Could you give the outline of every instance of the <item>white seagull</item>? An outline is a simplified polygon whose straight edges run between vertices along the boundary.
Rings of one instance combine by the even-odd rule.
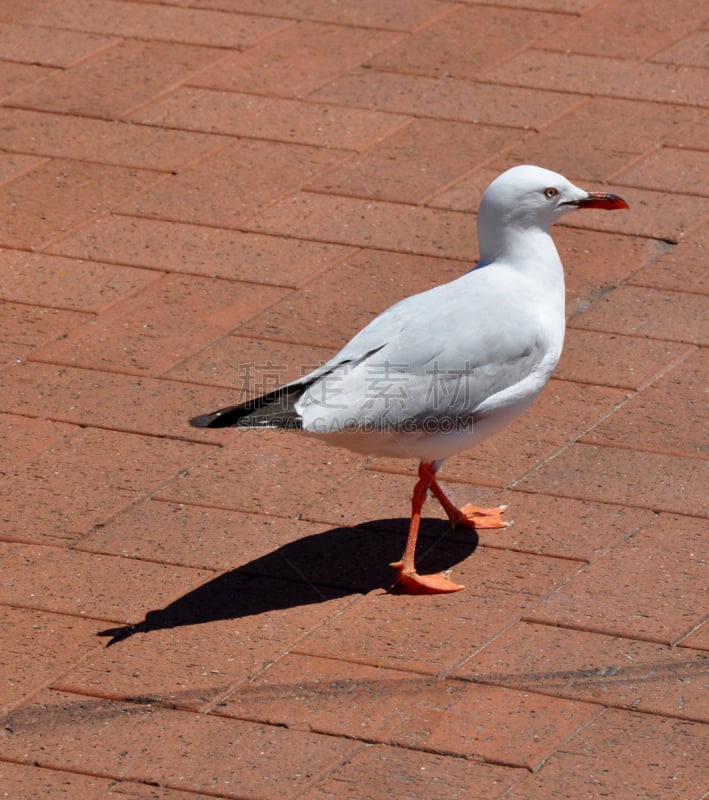
[[[501,517],[506,507],[484,508],[468,505],[458,510],[435,479],[443,460],[480,442],[521,414],[537,397],[558,363],[565,333],[565,291],[562,265],[549,228],[567,212],[579,209],[627,209],[627,202],[613,194],[582,190],[557,173],[534,166],[517,166],[496,177],[482,196],[477,223],[480,263],[457,279],[405,299],[385,310],[349,341],[337,355],[307,375],[253,400],[194,418],[190,423],[197,427],[262,427],[299,429],[331,444],[362,453],[419,460],[418,481],[414,488],[409,533],[402,559],[394,564],[398,589],[412,594],[451,592],[462,588],[446,575],[420,575],[415,571],[414,557],[422,507],[429,491],[438,499],[453,525],[479,529],[507,527]]]

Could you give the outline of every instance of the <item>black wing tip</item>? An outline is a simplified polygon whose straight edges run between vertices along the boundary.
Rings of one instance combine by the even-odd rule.
[[[218,428],[231,427],[237,425],[239,420],[248,413],[237,407],[238,408],[227,408],[194,417],[189,420],[189,424],[193,427],[200,428]]]
[[[190,425],[197,428],[254,427],[300,428],[300,418],[293,405],[303,390],[300,385],[287,385],[242,404],[223,408],[190,419]]]
[[[192,427],[199,428],[205,428],[216,427],[218,426],[213,424],[220,414],[218,412],[194,416],[196,417],[190,418],[189,423]]]

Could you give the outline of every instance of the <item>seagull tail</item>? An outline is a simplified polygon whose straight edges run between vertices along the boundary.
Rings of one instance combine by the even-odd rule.
[[[264,427],[294,429],[302,428],[301,419],[294,406],[304,390],[302,385],[287,385],[242,404],[227,407],[192,418],[189,423],[196,428],[222,428],[227,427],[250,428]]]

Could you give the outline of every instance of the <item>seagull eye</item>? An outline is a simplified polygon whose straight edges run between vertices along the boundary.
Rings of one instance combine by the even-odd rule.
[[[552,199],[553,198],[558,194],[558,190],[554,187],[550,187],[544,190],[544,194],[548,199]]]

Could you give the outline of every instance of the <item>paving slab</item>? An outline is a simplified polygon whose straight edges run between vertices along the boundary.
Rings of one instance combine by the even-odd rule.
[[[136,194],[158,179],[161,175],[156,171],[106,164],[57,158],[43,161],[25,174],[10,182],[4,189],[2,221],[0,225],[0,245],[22,249],[31,249],[68,232],[86,219],[106,211],[120,199]]]
[[[229,140],[220,136],[175,130],[154,126],[141,126],[115,120],[105,120],[26,110],[6,108],[0,114],[1,133],[0,140],[3,147],[47,157],[94,161],[102,163],[170,172],[225,145]]]
[[[41,82],[26,81],[35,84],[13,93],[12,103],[24,108],[106,119],[120,118],[154,97],[184,80],[190,75],[224,58],[225,51],[217,48],[158,41],[147,41],[136,39],[116,39],[114,43],[89,59],[83,60],[71,70],[58,70]]]
[[[214,277],[296,288],[352,253],[353,248],[298,239],[266,235],[193,224],[112,214],[65,236],[49,245],[51,252],[88,260]]]
[[[678,642],[704,621],[705,609],[694,601],[702,593],[706,564],[707,527],[705,520],[660,514],[657,519],[620,544],[612,551],[577,574],[561,590],[541,600],[529,618],[553,623],[567,624],[573,627],[670,644]],[[589,591],[596,599],[592,608],[587,601]]]
[[[225,719],[214,716],[198,716],[190,712],[164,709],[140,698],[131,703],[60,693],[48,693],[31,705],[10,715],[0,751],[0,756],[17,761],[76,772],[87,771],[101,777],[145,781],[156,775],[166,787],[196,791],[219,791],[222,796],[236,798],[246,796],[268,800],[275,789],[281,796],[291,798],[308,786],[313,776],[338,763],[341,758],[362,747],[348,740]],[[206,754],[214,767],[221,762],[221,768],[206,775],[201,765]],[[164,748],[166,736],[173,741],[174,747]],[[124,740],[125,746],[115,747],[117,741]]]
[[[708,653],[686,647],[669,647],[647,642],[560,627],[519,622],[461,666],[454,674],[475,681],[564,696],[615,707],[705,722],[709,716],[706,689]]]
[[[145,595],[142,618],[133,620],[133,624],[101,625],[91,640],[100,647],[91,655],[56,677],[55,688],[98,697],[110,697],[119,700],[144,698],[168,708],[176,707],[204,712],[218,706],[241,685],[255,678],[270,664],[278,660],[306,635],[343,611],[354,601],[348,594],[293,581],[255,578],[231,570],[207,581],[164,606]]]
[[[71,259],[20,250],[5,249],[0,252],[0,295],[5,300],[30,306],[52,307],[83,312],[97,313],[124,297],[135,294],[159,277],[159,273],[128,267],[110,265],[94,260]]]
[[[134,435],[92,428],[76,428],[73,434],[5,473],[4,479],[13,489],[0,496],[0,505],[3,522],[2,538],[29,543],[64,543],[74,540],[91,531],[95,525],[109,520],[114,513],[157,491],[173,478],[189,452],[193,464],[205,457],[213,448],[209,446],[148,436]],[[17,499],[21,497],[24,502],[18,507]]]
[[[3,21],[0,25],[0,46],[4,57],[11,57],[15,62],[67,68],[115,42],[115,35],[102,36],[71,30],[55,30],[52,36],[48,38],[46,28],[32,25],[15,26]]]
[[[706,495],[703,489],[709,470],[707,460],[644,449],[639,451],[631,448],[578,443],[570,446],[546,464],[519,481],[517,485],[521,489],[633,506],[706,518],[709,511]]]
[[[134,299],[115,305],[104,315],[72,331],[62,340],[48,345],[35,354],[35,358],[49,362],[93,368],[114,370],[141,375],[159,375],[223,334],[227,334],[241,322],[283,296],[284,290],[269,286],[174,274],[166,274],[150,284]]]
[[[515,523],[508,529],[471,532],[466,530],[450,530],[444,513],[435,500],[429,498],[424,508],[424,520],[421,532],[422,538],[437,540],[443,536],[490,547],[568,558],[580,561],[596,559],[609,548],[630,535],[653,518],[652,512],[646,510],[513,490],[509,488],[491,487],[474,483],[475,472],[465,484],[449,480],[450,470],[447,464],[440,473],[440,483],[450,497],[460,505],[470,502],[483,506],[508,505],[507,517]],[[344,526],[364,526],[406,534],[411,495],[416,478],[415,474],[402,474],[383,469],[376,463],[333,492],[326,503],[318,502],[306,508],[302,518]],[[569,526],[569,519],[574,519],[574,526]],[[404,547],[402,538],[398,547]]]
[[[157,126],[287,142],[338,149],[359,151],[366,150],[380,139],[408,122],[405,116],[328,104],[317,104],[296,99],[276,98],[233,91],[221,91],[188,87],[178,89],[157,101],[141,108],[132,115],[132,119],[145,123],[153,128]]]
[[[327,25],[306,20],[297,25],[291,25],[244,52],[233,54],[212,68],[201,71],[190,79],[189,84],[204,88],[246,92],[261,95],[296,98],[310,95],[315,90],[360,64],[375,53],[396,41],[395,33],[380,31],[369,31],[348,26]]]
[[[645,287],[641,290],[635,286],[627,285],[602,298],[574,321],[576,326],[588,329],[610,331],[667,340],[706,345],[709,335],[705,296],[695,293],[663,290]],[[677,306],[682,309],[682,314],[674,313]]]
[[[307,800],[342,800],[355,796],[361,800],[374,800],[386,796],[394,796],[403,800],[417,800],[423,794],[431,800],[463,800],[472,792],[493,800],[503,797],[510,787],[528,773],[524,768],[514,769],[467,759],[445,757],[441,755],[382,745],[374,745],[361,750],[303,797]]]
[[[466,591],[443,599],[439,596],[427,596],[422,604],[419,598],[398,595],[393,598],[383,589],[374,590],[297,647],[299,652],[384,667],[433,674],[448,672],[531,609],[541,597],[546,597],[563,584],[582,567],[581,563],[566,559],[553,558],[480,547],[471,558],[476,543],[469,541],[447,541],[445,546],[434,548],[418,561],[421,571],[435,572],[451,569],[455,580],[466,587]]]
[[[698,800],[705,794],[706,786],[705,764],[701,753],[707,742],[705,725],[650,715],[609,710],[549,761],[543,770],[519,783],[509,796],[515,800],[537,800],[568,797],[569,780],[581,788],[581,797],[608,796],[625,797],[678,795]],[[612,759],[609,764],[609,755],[618,752],[619,742],[623,742],[622,747],[629,761]]]
[[[599,712],[592,706],[546,701],[539,695],[512,692],[363,665],[354,665],[334,659],[320,659],[307,656],[289,656],[265,671],[258,680],[242,687],[219,708],[219,713],[239,718],[285,725],[290,729],[302,729],[469,757],[531,769],[538,768],[552,742],[565,739],[580,727],[584,727]],[[500,731],[497,721],[501,706],[507,709]],[[308,676],[306,683],[292,677],[304,674]]]

